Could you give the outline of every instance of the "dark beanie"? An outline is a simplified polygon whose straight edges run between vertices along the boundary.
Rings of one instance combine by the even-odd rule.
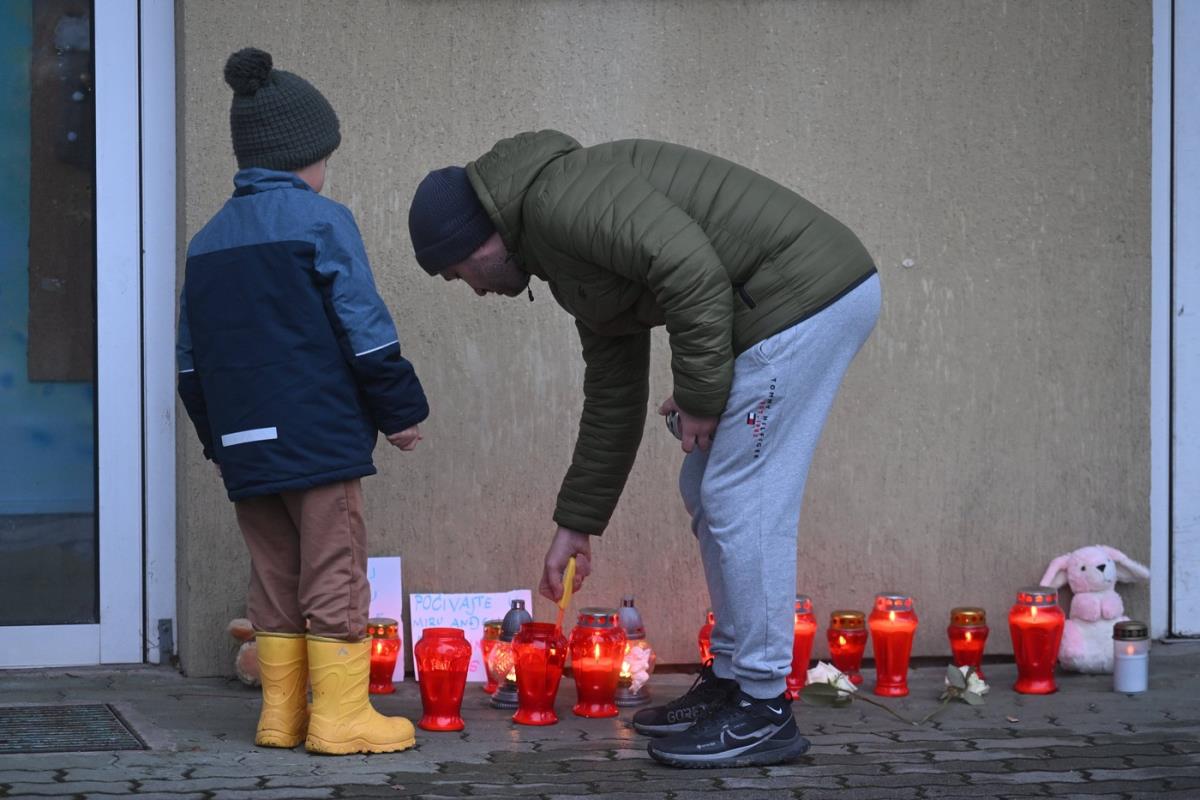
[[[232,53],[223,69],[225,80],[234,91],[230,114],[232,141],[239,169],[257,167],[285,171],[294,171],[324,159],[337,148],[341,141],[338,119],[332,107],[322,94],[308,82],[294,74],[273,68],[271,55],[261,50],[248,48]]]
[[[446,268],[462,261],[481,246],[496,230],[473,188],[464,168],[452,166],[430,172],[418,186],[409,211],[409,230],[417,261],[430,275],[436,275]]]

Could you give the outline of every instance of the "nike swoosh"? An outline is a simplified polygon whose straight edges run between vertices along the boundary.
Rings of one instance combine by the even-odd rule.
[[[781,729],[782,725],[771,725],[747,735],[739,735],[726,728],[722,729],[722,737],[726,736],[730,739],[741,742],[757,739],[768,738]],[[764,736],[763,730],[767,731]]]
[[[784,710],[781,708],[776,708],[772,706],[768,705],[766,707],[771,711],[777,714],[784,714]]]

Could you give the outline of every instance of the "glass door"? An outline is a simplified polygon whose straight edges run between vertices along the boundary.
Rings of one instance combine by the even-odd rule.
[[[136,1],[94,3],[89,0],[0,0],[0,91],[6,112],[0,119],[0,339],[0,666],[41,666],[142,661],[142,478],[137,17]]]

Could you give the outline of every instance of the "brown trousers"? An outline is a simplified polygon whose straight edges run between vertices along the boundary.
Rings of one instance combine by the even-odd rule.
[[[235,502],[238,522],[251,555],[252,568],[247,603],[247,615],[256,630],[279,633],[306,633],[331,638],[355,641],[365,637],[370,598],[367,570],[366,532],[362,515],[362,492],[359,478],[303,490],[253,497]]]

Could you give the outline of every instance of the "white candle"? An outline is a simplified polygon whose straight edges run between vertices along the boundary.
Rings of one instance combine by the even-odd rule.
[[[1147,626],[1143,623],[1131,620],[1115,623],[1113,634],[1114,656],[1113,688],[1117,693],[1138,693],[1146,691],[1148,687],[1149,642]]]

